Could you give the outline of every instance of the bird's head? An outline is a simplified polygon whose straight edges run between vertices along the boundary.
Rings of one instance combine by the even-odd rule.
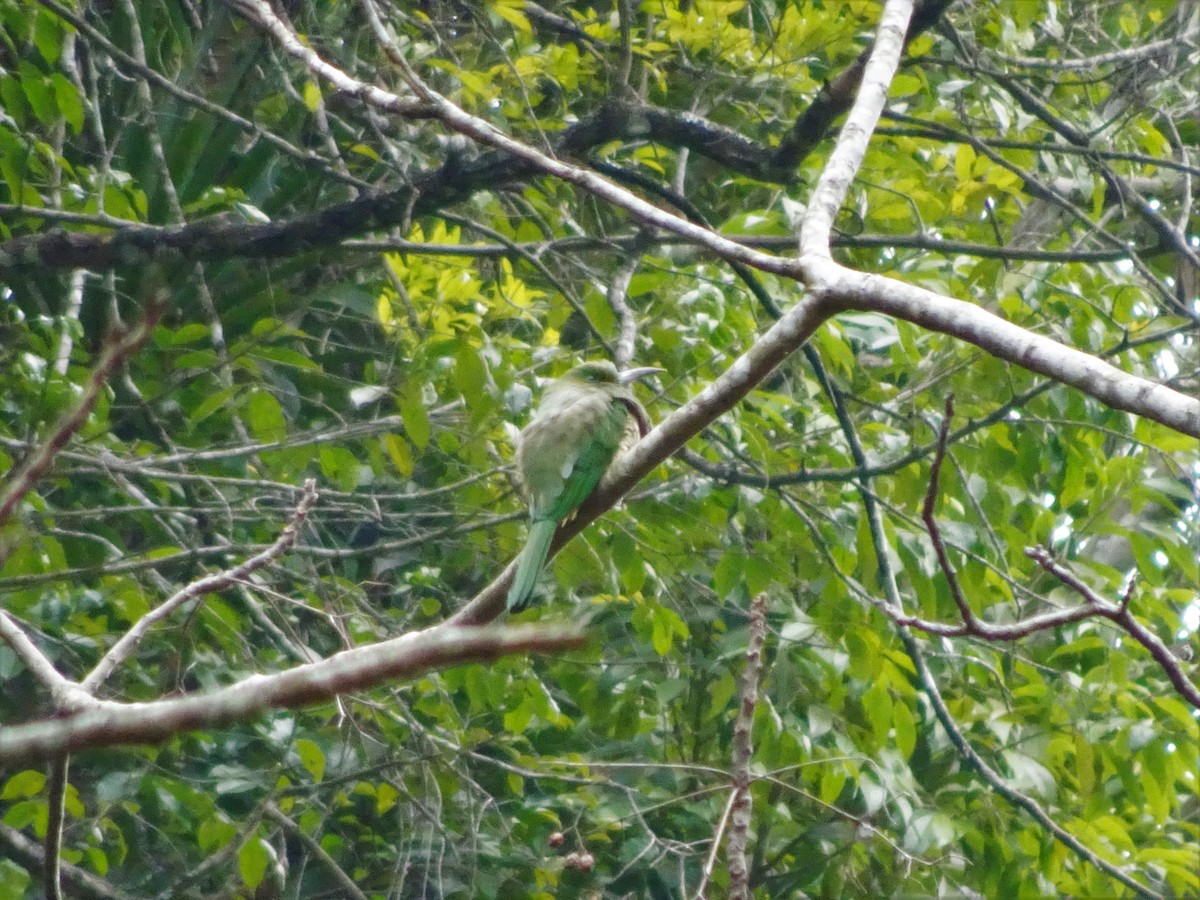
[[[618,371],[613,362],[602,360],[580,364],[566,373],[563,378],[567,380],[596,385],[606,385],[627,384],[663,370],[655,367],[641,367]]]

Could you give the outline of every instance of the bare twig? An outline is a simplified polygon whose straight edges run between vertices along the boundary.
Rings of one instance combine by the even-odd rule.
[[[1077,59],[1053,59],[1040,57],[1008,56],[992,51],[991,55],[1008,64],[1030,68],[1049,68],[1058,71],[1080,70],[1098,67],[1115,63],[1129,63],[1157,54],[1164,50],[1187,44],[1200,33],[1193,25],[1180,34],[1165,39],[1149,42],[1137,47],[1129,48]]]
[[[713,834],[712,843],[704,865],[701,871],[701,878],[693,895],[693,900],[705,900],[709,882],[715,869],[720,847],[727,827],[735,798],[735,794],[731,792],[724,807]]]
[[[46,900],[62,900],[63,896],[61,881],[62,869],[61,855],[65,814],[65,803],[70,761],[69,755],[58,755],[49,761],[49,777],[47,783],[47,800],[48,812],[42,869],[44,884],[44,893]]]
[[[1003,777],[986,763],[965,737],[947,706],[927,663],[919,643],[909,631],[901,629],[900,636],[915,667],[923,691],[930,701],[936,716],[959,755],[1000,795],[1013,805],[1023,810],[1070,850],[1127,887],[1139,897],[1162,900],[1162,895],[1151,890],[1118,867],[1097,854],[1064,828],[1035,800],[1011,787]]]
[[[191,583],[137,621],[104,656],[81,683],[81,688],[92,694],[126,658],[133,652],[152,626],[192,599],[221,590],[244,579],[251,573],[284,553],[295,541],[312,505],[317,497],[315,480],[309,478],[304,485],[303,492],[290,521],[275,541],[262,551],[230,569],[207,576]]]
[[[283,827],[287,834],[304,846],[312,856],[320,861],[330,873],[345,896],[357,900],[367,900],[367,896],[357,884],[321,845],[318,841],[308,834],[293,820],[280,810],[274,802],[268,802],[265,807],[265,816]]]
[[[107,380],[148,338],[165,307],[165,301],[160,298],[147,306],[139,323],[130,330],[116,330],[107,341],[93,370],[85,384],[74,408],[64,415],[50,435],[13,471],[0,489],[0,525],[9,518],[17,504],[49,468],[57,454],[72,436],[84,423]],[[0,546],[0,561],[5,556],[4,550]]]
[[[1179,661],[1165,644],[1130,613],[1129,606],[1134,586],[1132,582],[1118,604],[1101,596],[1041,547],[1026,548],[1025,554],[1085,600],[1081,606],[1049,612],[1001,625],[985,622],[975,614],[963,592],[934,514],[940,469],[945,456],[950,423],[953,413],[953,397],[948,397],[931,468],[930,481],[923,505],[922,516],[941,569],[962,620],[961,626],[930,622],[892,609],[884,610],[899,624],[946,637],[971,636],[994,641],[1009,641],[1092,617],[1102,617],[1114,622],[1145,648],[1162,668],[1175,688],[1190,703],[1200,709],[1200,689],[1188,678]]]
[[[1147,650],[1164,671],[1174,687],[1193,706],[1200,708],[1200,688],[1189,679],[1178,659],[1161,639],[1135,618],[1130,611],[1129,604],[1135,583],[1131,582],[1118,605],[1104,599],[1054,558],[1045,548],[1031,547],[1026,549],[1026,555],[1086,600],[1085,607],[1093,608],[1095,613],[1114,622]]]

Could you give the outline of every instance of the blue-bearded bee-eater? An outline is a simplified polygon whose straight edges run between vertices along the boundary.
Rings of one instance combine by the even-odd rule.
[[[632,383],[661,369],[650,367],[634,368],[621,372],[609,361],[580,364],[548,386],[530,423],[521,431],[516,444],[516,460],[530,508],[530,528],[507,598],[508,611],[516,613],[529,605],[559,522],[569,519],[598,486],[615,459],[627,451],[650,430],[649,416],[633,394]]]

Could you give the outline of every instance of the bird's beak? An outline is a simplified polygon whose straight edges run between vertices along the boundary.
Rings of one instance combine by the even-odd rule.
[[[621,384],[629,384],[653,374],[664,372],[664,369],[656,367],[639,367],[626,370],[618,374],[618,379]]]

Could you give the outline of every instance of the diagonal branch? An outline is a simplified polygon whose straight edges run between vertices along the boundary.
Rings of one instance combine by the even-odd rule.
[[[114,669],[134,651],[153,625],[164,619],[181,606],[191,600],[206,594],[213,593],[244,579],[250,574],[283,553],[294,544],[312,505],[317,497],[315,480],[309,478],[304,485],[303,492],[290,521],[273,543],[263,550],[232,568],[203,577],[189,584],[138,620],[109,650],[79,685],[91,695],[107,679]]]
[[[959,727],[943,697],[918,641],[907,629],[900,629],[899,635],[914,666],[923,692],[930,701],[937,718],[961,758],[997,793],[1014,806],[1023,810],[1059,841],[1077,855],[1130,889],[1135,895],[1152,900],[1161,900],[1162,895],[1151,890],[1131,876],[1116,864],[1110,862],[1088,847],[1056,821],[1037,801],[1010,786],[1006,780],[980,756]]]
[[[1098,614],[1114,622],[1145,648],[1162,668],[1177,691],[1193,706],[1200,710],[1200,688],[1187,676],[1179,660],[1162,640],[1134,617],[1128,607],[1134,585],[1132,581],[1120,605],[1114,605],[1100,597],[1088,586],[1063,565],[1055,560],[1045,548],[1028,548],[1025,553],[1043,568],[1085,599],[1085,606],[1097,608]]]
[[[0,487],[0,525],[9,518],[17,504],[49,468],[58,453],[85,422],[106,382],[149,336],[165,308],[165,298],[160,298],[147,306],[139,323],[129,330],[116,330],[106,341],[96,365],[84,385],[75,407],[64,415],[50,435],[19,464]],[[0,545],[0,562],[6,554],[4,547]]]
[[[0,637],[12,650],[25,666],[36,681],[46,688],[58,710],[76,710],[94,704],[94,700],[76,684],[61,674],[47,656],[41,651],[8,613],[0,610]]]

